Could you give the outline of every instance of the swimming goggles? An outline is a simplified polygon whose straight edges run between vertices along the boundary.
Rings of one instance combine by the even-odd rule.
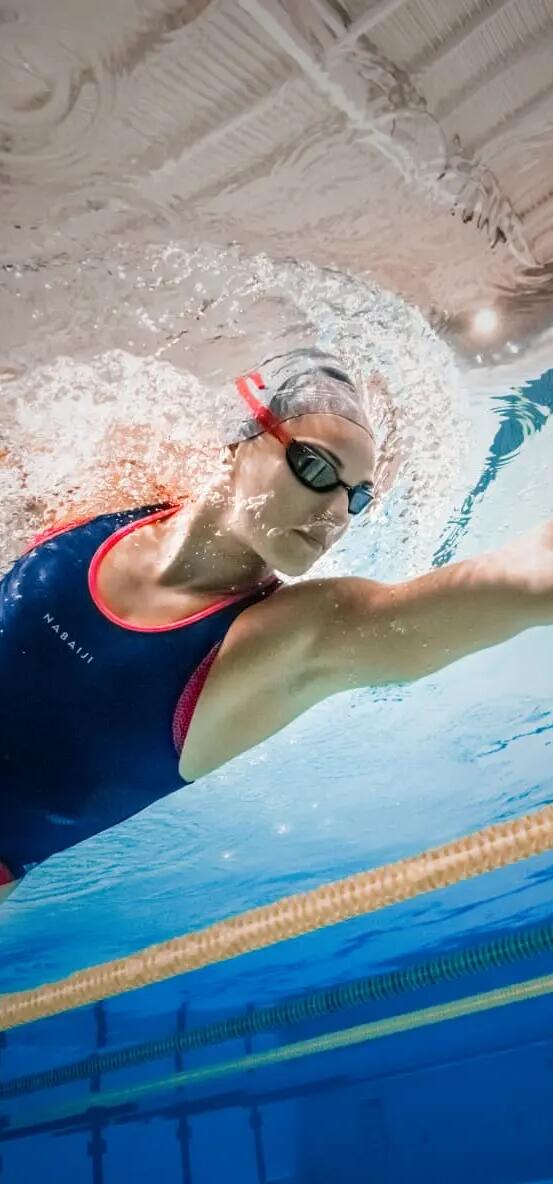
[[[258,423],[281,442],[285,448],[288,465],[298,480],[305,486],[318,492],[329,492],[342,486],[348,493],[348,512],[354,516],[364,511],[374,501],[374,486],[372,482],[363,482],[351,487],[341,480],[334,465],[314,446],[297,440],[289,434],[279,419],[253,395],[248,386],[248,381],[252,381],[259,390],[266,389],[260,375],[256,372],[251,372],[244,376],[239,377],[235,381],[238,392],[250,406]]]

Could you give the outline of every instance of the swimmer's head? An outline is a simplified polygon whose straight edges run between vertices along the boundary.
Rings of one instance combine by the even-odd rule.
[[[244,401],[242,419],[234,429],[234,441],[228,449],[232,463],[231,484],[232,501],[230,526],[234,534],[255,551],[269,566],[289,575],[303,574],[345,533],[352,519],[346,489],[342,486],[323,492],[306,487],[295,475],[287,461],[285,445],[267,428],[267,420]],[[255,400],[269,411],[295,440],[310,444],[333,464],[341,481],[350,487],[374,480],[376,449],[368,412],[362,394],[336,358],[315,349],[299,349],[265,361],[256,372]]]
[[[353,380],[338,359],[332,355],[315,348],[299,348],[266,360],[256,372],[260,380],[260,389],[256,390],[257,399],[282,422],[307,414],[334,414],[360,426],[373,436],[371,424],[364,398]],[[251,439],[265,430],[265,425],[254,414],[246,415],[236,428],[235,441]]]

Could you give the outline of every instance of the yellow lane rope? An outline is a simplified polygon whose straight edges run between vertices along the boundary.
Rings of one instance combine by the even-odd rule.
[[[167,979],[345,921],[506,866],[553,849],[553,808],[552,804],[508,822],[493,825],[410,858],[347,877],[246,912],[214,924],[202,930],[174,938],[131,955],[76,972],[65,979],[31,989],[0,996],[0,1031]]]
[[[66,1104],[26,1118],[21,1114],[9,1122],[9,1129],[28,1128],[32,1125],[54,1121],[87,1112],[96,1107],[104,1109],[139,1101],[148,1094],[171,1091],[178,1087],[200,1084],[233,1074],[259,1069],[321,1053],[339,1050],[380,1038],[413,1030],[520,1002],[527,1001],[553,992],[553,975],[547,975],[410,1012],[336,1031],[262,1052],[175,1073],[137,1085],[118,1090],[85,1095]]]

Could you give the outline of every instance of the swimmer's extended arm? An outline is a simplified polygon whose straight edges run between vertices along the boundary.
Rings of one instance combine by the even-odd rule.
[[[229,630],[200,697],[181,758],[180,773],[186,780],[198,779],[271,736],[322,699],[352,687],[414,681],[469,654],[497,644],[533,626],[553,624],[553,522],[498,551],[432,571],[416,579],[392,585],[356,578],[321,579],[289,585],[241,613]]]
[[[544,525],[503,548],[435,570],[413,580],[391,585],[356,578],[336,579],[320,585],[324,608],[320,618],[321,648],[317,677],[322,694],[354,686],[413,681],[436,671],[465,656],[500,643],[531,627],[553,624],[553,523]]]

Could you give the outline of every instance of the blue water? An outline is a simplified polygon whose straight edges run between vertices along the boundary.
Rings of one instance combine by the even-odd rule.
[[[453,666],[411,688],[339,696],[321,705],[264,746],[129,823],[38,870],[0,912],[0,990],[36,985],[280,897],[423,850],[480,827],[522,814],[553,800],[552,630],[539,629]],[[149,1062],[0,1100],[0,1184],[21,1184],[36,1177],[49,1182],[142,1180],[282,1184],[358,1182],[544,1182],[553,1178],[552,1078],[553,1012],[551,994],[347,1048],[254,1069],[242,1069],[181,1089],[159,1084],[139,1102],[110,1101],[102,1111],[86,1112],[87,1095],[165,1078],[175,1070],[213,1064],[552,973],[552,953],[329,1015]],[[0,1083],[87,1057],[92,1051],[126,1047],[337,984],[413,964],[551,919],[552,855],[545,855],[283,945],[8,1033],[0,1053]],[[436,543],[435,564],[490,548],[553,514],[551,466],[552,373],[495,403],[482,473]],[[54,1109],[83,1100],[80,1112],[55,1117]]]

